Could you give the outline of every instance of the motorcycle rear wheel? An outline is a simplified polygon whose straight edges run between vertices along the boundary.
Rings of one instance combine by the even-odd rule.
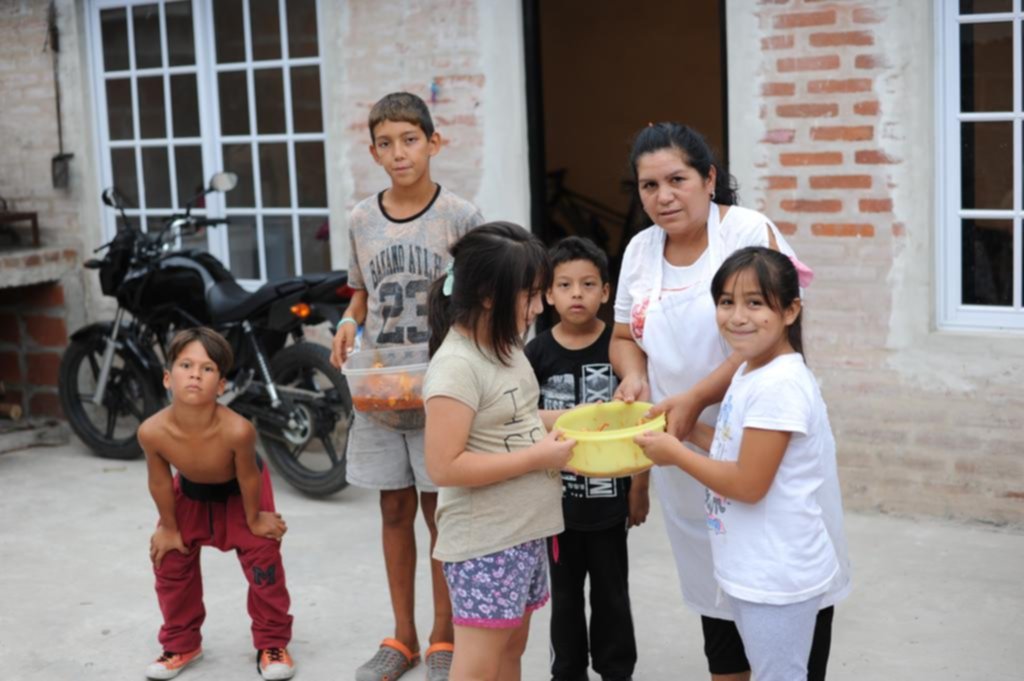
[[[63,355],[59,370],[59,396],[63,411],[73,431],[100,458],[125,460],[137,458],[143,454],[136,437],[137,430],[140,423],[163,406],[163,399],[157,393],[142,367],[116,350],[102,404],[94,404],[92,400],[106,344],[104,336],[96,335],[71,342]]]
[[[330,496],[346,487],[346,452],[349,430],[352,420],[352,403],[346,379],[330,362],[330,351],[323,346],[301,340],[277,353],[271,362],[271,374],[283,400],[300,414],[298,427],[291,429],[280,429],[268,424],[257,424],[266,455],[280,475],[301,492],[314,497]]]

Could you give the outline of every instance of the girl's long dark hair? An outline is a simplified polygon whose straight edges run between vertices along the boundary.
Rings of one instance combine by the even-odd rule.
[[[729,278],[737,273],[749,270],[753,272],[761,292],[770,308],[781,315],[796,300],[800,298],[800,292],[798,274],[794,265],[788,256],[769,248],[753,246],[741,249],[735,252],[724,261],[716,273],[711,284],[711,293],[716,306],[722,295],[724,287]],[[803,310],[788,328],[788,340],[793,349],[803,356],[802,333],[802,323]]]
[[[705,180],[709,178],[711,166],[716,168],[715,196],[714,202],[723,205],[733,205],[737,204],[736,181],[716,158],[703,136],[696,130],[688,126],[673,122],[660,122],[641,129],[635,136],[630,156],[630,160],[635,180],[637,180],[637,164],[640,156],[666,149],[675,149],[682,153],[684,162],[698,172]]]
[[[506,222],[491,222],[471,230],[456,242],[450,250],[453,260],[454,285],[450,297],[443,294],[444,275],[433,283],[429,295],[430,357],[434,355],[452,326],[457,323],[476,332],[481,318],[488,317],[489,348],[504,364],[510,361],[513,349],[522,343],[517,316],[517,302],[521,291],[532,293],[548,288],[550,280],[550,267],[545,247],[539,238],[518,225]],[[490,309],[485,308],[485,301],[489,301]]]

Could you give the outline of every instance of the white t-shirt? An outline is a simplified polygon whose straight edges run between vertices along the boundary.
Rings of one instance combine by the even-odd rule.
[[[823,608],[841,598],[849,588],[849,570],[843,526],[834,441],[825,405],[816,381],[799,353],[778,356],[766,366],[748,372],[745,363],[738,369],[722,403],[710,454],[714,460],[737,461],[745,427],[789,432],[793,435],[767,494],[756,505],[733,501],[707,489],[705,502],[716,579],[724,592],[743,601],[780,605],[794,603],[827,593]]]

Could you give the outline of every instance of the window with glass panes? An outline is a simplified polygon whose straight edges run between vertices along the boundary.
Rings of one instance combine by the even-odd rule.
[[[1024,56],[1022,0],[962,0],[936,3],[939,25],[938,132],[940,144],[937,158],[939,192],[938,322],[944,328],[1024,329],[1024,281],[1022,275],[1022,221],[1024,217],[1024,173],[1022,169],[1022,142]]]
[[[116,185],[134,207],[127,213],[147,230],[158,228],[165,216],[183,208],[219,169],[237,173],[239,186],[225,195],[210,194],[199,204],[212,214],[229,216],[231,225],[212,229],[182,245],[209,249],[241,280],[259,281],[330,269],[330,258],[317,0],[240,0],[136,2],[93,0],[91,10],[95,82],[103,84],[96,92],[103,186]],[[114,231],[114,215],[108,215],[108,232]]]

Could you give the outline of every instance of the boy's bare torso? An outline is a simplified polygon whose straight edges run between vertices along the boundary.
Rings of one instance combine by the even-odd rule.
[[[236,456],[240,444],[245,441],[245,431],[252,426],[245,419],[226,407],[218,405],[208,423],[192,428],[175,420],[172,406],[163,409],[148,420],[142,436],[148,449],[156,453],[185,477],[194,482],[212,484],[228,482],[236,477]]]

